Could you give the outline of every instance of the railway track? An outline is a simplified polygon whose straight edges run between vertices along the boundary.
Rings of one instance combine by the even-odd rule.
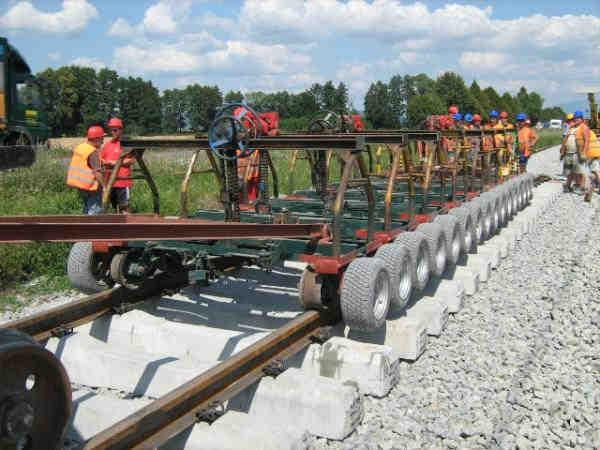
[[[10,422],[3,410],[3,433],[11,424],[14,434],[32,440],[32,448],[48,448],[49,439],[62,433],[61,421],[70,416],[70,440],[88,448],[202,448],[208,441],[222,448],[245,448],[243,444],[268,430],[272,433],[263,439],[263,448],[290,448],[302,441],[306,433],[341,440],[362,420],[361,394],[384,396],[396,382],[393,369],[400,359],[416,359],[424,351],[428,335],[441,334],[448,314],[459,312],[464,295],[472,295],[514,244],[529,230],[530,223],[552,202],[560,185],[547,184],[536,187],[532,206],[517,214],[473,255],[464,256],[456,267],[448,267],[442,277],[433,277],[423,292],[415,296],[405,313],[389,317],[384,331],[370,335],[355,333],[339,324],[335,312],[302,311],[297,302],[300,273],[293,269],[265,273],[249,268],[200,290],[186,289],[183,294],[168,294],[187,283],[184,276],[157,277],[136,291],[117,287],[63,306],[2,325],[4,329],[25,332],[62,360],[72,385],[63,377],[65,396],[53,399],[56,415],[39,419],[47,422],[47,432],[27,438],[27,409],[17,408]],[[48,400],[50,392],[43,378],[56,382],[50,370],[37,373],[30,392]],[[17,382],[26,387],[31,375],[26,368],[16,372]],[[26,355],[39,349],[32,341],[22,343]],[[528,200],[523,197],[518,206],[523,209]],[[67,400],[73,389],[73,405]],[[199,422],[214,422],[210,427]]]

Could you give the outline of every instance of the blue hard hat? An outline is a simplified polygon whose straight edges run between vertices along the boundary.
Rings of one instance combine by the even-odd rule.
[[[454,114],[453,118],[456,120],[462,120],[463,118],[462,114],[461,113],[458,113]]]
[[[499,114],[496,110],[492,110],[489,114],[490,117],[492,118],[496,118],[500,115]]]
[[[574,112],[573,117],[576,118],[584,118],[584,115],[582,111],[578,110]]]
[[[472,122],[473,118],[473,116],[469,113],[467,113],[464,117],[465,121],[470,122]]]
[[[517,118],[517,121],[525,121],[527,117],[525,113],[522,112],[518,114],[516,118]]]

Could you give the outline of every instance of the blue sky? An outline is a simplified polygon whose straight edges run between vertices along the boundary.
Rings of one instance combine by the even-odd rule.
[[[542,93],[548,104],[585,105],[584,91],[600,91],[600,0],[558,1],[505,1],[499,2],[434,0],[417,2],[393,0],[242,0],[238,1],[176,0],[135,1],[91,0],[0,1],[0,35],[7,36],[26,58],[34,71],[70,64],[115,68],[122,75],[141,76],[152,81],[162,89],[185,86],[190,83],[217,84],[224,90],[302,90],[314,83],[331,79],[349,84],[354,105],[361,110],[363,96],[372,80],[388,80],[392,75],[424,72],[433,77],[446,70],[453,70],[463,75],[469,83],[475,77],[483,86],[492,85],[498,90],[514,92],[522,85]]]

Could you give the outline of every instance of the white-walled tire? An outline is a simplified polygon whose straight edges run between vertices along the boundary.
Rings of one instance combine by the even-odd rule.
[[[368,332],[375,331],[384,325],[390,306],[390,278],[384,262],[378,258],[371,258],[361,257],[351,262],[344,275],[340,300],[341,313],[344,323],[354,330]]]
[[[463,238],[460,225],[458,219],[452,215],[447,214],[443,215],[440,215],[435,218],[434,223],[441,225],[446,241],[446,259],[448,265],[455,265],[458,261],[462,248],[462,240]]]
[[[412,292],[412,262],[409,251],[405,246],[394,244],[386,244],[379,248],[374,256],[383,260],[390,277],[390,302],[394,309],[399,310],[405,307],[409,300]]]
[[[446,254],[447,250],[446,239],[444,235],[442,227],[436,223],[423,223],[417,227],[416,231],[420,232],[425,235],[429,245],[430,251],[430,264],[432,275],[440,276],[444,273],[446,266]]]
[[[451,208],[449,215],[456,217],[460,226],[462,239],[461,244],[461,252],[466,254],[474,250],[477,244],[477,232],[469,209],[463,206],[455,208]]]
[[[411,271],[413,288],[421,292],[426,286],[430,276],[430,252],[429,245],[425,236],[418,231],[401,233],[394,242],[395,245],[401,245],[407,248],[411,258],[412,264]]]

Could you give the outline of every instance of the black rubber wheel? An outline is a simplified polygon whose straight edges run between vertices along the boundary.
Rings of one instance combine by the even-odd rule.
[[[393,244],[404,246],[409,252],[412,263],[411,269],[413,285],[414,289],[421,291],[425,288],[429,280],[431,267],[430,262],[431,259],[429,245],[425,235],[417,231],[401,233],[396,239]]]
[[[446,242],[446,260],[448,265],[454,265],[457,263],[460,256],[462,244],[462,237],[461,228],[458,219],[452,215],[446,214],[437,216],[434,222],[440,225],[444,234]]]
[[[449,215],[457,218],[461,234],[461,252],[466,253],[473,252],[477,245],[477,234],[471,214],[470,210],[467,207],[462,206],[454,208],[450,210]]]
[[[436,223],[423,223],[417,227],[416,231],[423,233],[426,237],[430,248],[430,264],[432,275],[440,276],[444,273],[446,266],[446,256],[447,246],[442,227]]]
[[[110,287],[106,281],[105,275],[110,269],[105,260],[106,256],[93,253],[92,243],[88,242],[77,242],[72,246],[68,256],[67,269],[68,277],[73,287],[85,293],[90,294],[96,293],[104,290]]]
[[[386,244],[379,248],[374,256],[383,260],[390,276],[391,298],[391,304],[395,309],[399,310],[405,307],[409,300],[412,290],[412,263],[408,249],[404,246],[393,244]]]
[[[40,346],[29,336],[14,330],[0,329],[0,449],[21,448],[31,450],[42,450],[62,448],[62,442],[71,413],[71,389],[69,380],[65,370],[60,361],[50,352]]]
[[[390,277],[383,260],[376,258],[363,258],[353,260],[346,270],[343,280],[340,301],[342,317],[345,324],[354,330],[368,332],[375,331],[384,325],[390,306]]]

